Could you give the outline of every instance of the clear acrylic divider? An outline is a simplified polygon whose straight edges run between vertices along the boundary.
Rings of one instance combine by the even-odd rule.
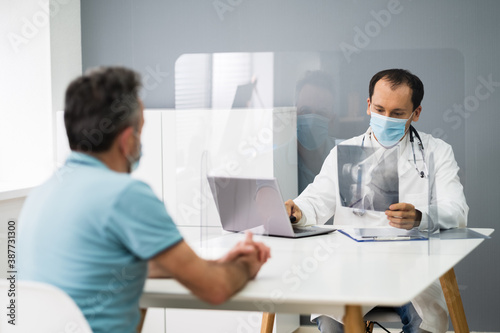
[[[274,189],[276,195],[272,197],[279,199],[278,207],[282,209],[282,213],[286,214],[277,186],[272,187],[273,179],[273,109],[235,109],[233,110],[204,110],[205,122],[203,129],[202,142],[198,143],[205,148],[200,154],[199,189],[202,199],[198,225],[200,229],[200,246],[207,251],[210,244],[216,246],[217,241],[210,239],[231,232],[238,232],[244,234],[246,230],[250,230],[256,235],[268,235],[272,224],[272,216],[264,216],[262,206],[271,202],[268,192]]]
[[[437,198],[439,194],[436,189],[435,182],[435,171],[434,156],[432,152],[431,152],[427,161],[424,160],[424,154],[422,154],[424,170],[428,181],[428,205],[427,220],[428,224],[426,232],[427,232],[428,244],[428,255],[438,254],[440,249],[440,233],[439,220],[438,203]]]
[[[199,184],[201,196],[203,204],[200,205],[199,228],[200,248],[206,248],[208,239],[209,227],[209,220],[208,203],[211,197],[210,189],[208,184],[207,179],[209,167],[209,154],[207,150],[204,150],[201,155],[200,162],[200,175]]]

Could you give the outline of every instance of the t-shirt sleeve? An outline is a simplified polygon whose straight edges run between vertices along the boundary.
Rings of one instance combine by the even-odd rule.
[[[128,250],[141,259],[146,260],[166,249],[178,243],[183,239],[172,219],[166,210],[165,206],[156,196],[148,185],[140,181],[133,180],[129,186],[124,190],[120,194],[113,206],[109,222],[108,229]]]

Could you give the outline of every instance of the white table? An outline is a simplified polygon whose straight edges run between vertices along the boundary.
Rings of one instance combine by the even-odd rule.
[[[465,318],[453,271],[453,267],[481,243],[484,239],[440,240],[436,254],[428,255],[428,241],[371,242],[358,243],[337,232],[331,234],[300,239],[290,239],[260,236],[255,236],[256,240],[264,242],[271,247],[272,258],[263,267],[258,276],[228,302],[218,306],[214,306],[199,300],[175,280],[169,279],[148,279],[140,303],[141,307],[152,307],[256,311],[268,313],[328,313],[341,306],[346,306],[346,332],[361,330],[361,305],[376,305],[399,306],[405,304],[425,289],[434,281],[441,278],[441,284],[446,285],[445,296],[455,302],[448,305],[455,331],[460,331]],[[204,242],[204,246],[197,249],[198,253],[207,258],[219,257],[245,236],[241,234],[227,234]],[[492,233],[494,229],[473,229],[487,235]],[[264,320],[270,318],[264,315]]]

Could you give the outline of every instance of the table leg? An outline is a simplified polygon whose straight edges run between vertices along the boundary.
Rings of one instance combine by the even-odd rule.
[[[363,320],[362,312],[361,310],[361,306],[357,305],[346,305],[345,314],[343,319],[344,325],[344,329],[345,333],[361,333],[365,332],[365,326]]]
[[[274,321],[275,317],[275,313],[270,313],[267,312],[263,313],[261,328],[261,333],[271,333],[273,330]]]
[[[147,307],[146,309],[140,308],[140,315],[141,313],[140,321],[137,327],[137,332],[140,333],[142,332],[142,328],[144,323],[147,312]]]
[[[463,306],[454,271],[454,269],[452,268],[440,278],[440,281],[446,301],[455,333],[469,333],[469,330],[464,311]]]

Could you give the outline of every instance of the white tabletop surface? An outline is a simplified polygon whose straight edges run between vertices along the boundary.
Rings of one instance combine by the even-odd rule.
[[[338,232],[330,234],[299,239],[291,239],[262,236],[254,236],[256,240],[264,242],[271,247],[271,258],[263,267],[255,279],[229,301],[219,306],[213,306],[198,300],[184,287],[173,279],[147,279],[140,306],[147,307],[159,307],[256,311],[287,313],[325,313],[330,310],[347,304],[356,305],[403,305],[420,293],[433,282],[453,267],[485,239],[440,240],[434,241],[432,255],[428,253],[428,241],[367,242],[359,243]],[[218,258],[238,241],[244,238],[243,234],[223,234],[203,231],[203,236],[198,236],[203,242],[190,242],[194,249],[205,258]],[[494,229],[473,229],[489,236]]]

